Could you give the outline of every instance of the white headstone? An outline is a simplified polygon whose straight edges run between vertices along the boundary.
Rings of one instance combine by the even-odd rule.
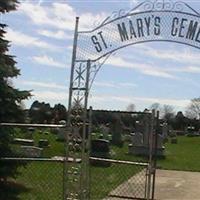
[[[157,148],[162,148],[163,146],[163,139],[164,139],[162,135],[158,134],[157,138],[158,136],[157,141]]]
[[[40,157],[43,149],[38,147],[32,146],[21,146],[22,152],[24,156],[29,157]]]

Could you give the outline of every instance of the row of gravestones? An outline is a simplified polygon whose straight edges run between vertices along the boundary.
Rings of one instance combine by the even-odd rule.
[[[155,149],[155,136],[151,138],[149,138],[150,136],[150,126],[149,122],[148,117],[144,117],[142,120],[137,122],[135,132],[130,135],[132,135],[131,142],[129,145],[129,152],[130,154],[139,155],[149,155],[150,151],[150,146],[151,144],[153,148],[153,152],[151,153],[155,154],[155,153],[159,156],[164,156],[165,152],[164,141],[165,137],[166,139],[168,134],[167,125],[165,124],[163,124],[162,130],[162,134],[157,134],[157,146]]]
[[[20,148],[19,153],[24,157],[40,157],[42,156],[42,152],[44,147],[48,147],[49,145],[49,141],[46,139],[39,139],[38,144],[38,146],[34,146],[34,140],[32,139],[16,138],[13,139],[13,144],[14,144],[21,147]],[[34,133],[34,129],[30,129],[28,133],[32,135]],[[43,132],[39,131],[41,135],[41,133]],[[44,133],[47,134],[47,132]]]
[[[131,135],[126,135],[126,140],[130,142],[129,147],[129,152],[130,154],[141,155],[147,155],[149,154],[149,128],[148,118],[145,118],[139,122],[136,123],[136,125],[135,132],[130,134]],[[157,155],[160,156],[165,156],[165,150],[164,143],[170,140],[171,144],[177,144],[177,138],[176,134],[173,134],[170,128],[167,124],[168,123],[163,123],[161,127],[161,129],[158,135],[157,136],[157,148],[155,149],[154,147],[154,153],[156,151]],[[113,131],[118,132],[122,131],[120,127],[121,127],[121,123],[116,123],[118,124],[113,124],[110,129],[109,127],[104,125],[100,126],[101,132],[102,132],[101,137],[100,139],[108,137],[110,130],[113,132]],[[150,141],[151,143],[152,141],[152,146],[155,147],[155,143],[154,145],[155,140]],[[120,139],[122,138],[117,138]]]
[[[126,135],[126,136],[125,140],[130,141],[129,148],[129,152],[130,154],[143,155],[147,155],[149,152],[149,127],[148,118],[143,117],[145,119],[140,121],[142,122],[137,122],[136,124],[135,133],[131,133],[130,135]],[[100,130],[101,134],[98,139],[108,139],[109,134],[111,131],[112,135],[112,140],[111,138],[112,143],[121,146],[123,143],[122,134],[123,130],[122,129],[123,125],[119,122],[121,121],[116,121],[116,123],[112,123],[111,125],[102,125],[100,126]],[[163,136],[159,135],[158,134],[157,147],[157,153],[160,155],[164,155],[163,138]],[[167,136],[167,133],[162,134]]]
[[[147,115],[145,115],[141,121],[136,122],[135,132],[130,134],[131,135],[126,135],[126,136],[125,140],[130,141],[129,148],[129,152],[130,154],[141,155],[148,155],[149,153],[149,119]],[[117,120],[109,126],[107,125],[101,125],[100,128],[102,135],[104,139],[108,136],[111,131],[112,135],[112,143],[114,144],[118,144],[118,145],[123,143],[122,134],[123,130],[122,129],[123,125],[121,124],[119,120],[117,122]],[[162,156],[164,156],[164,152],[165,150],[164,146],[164,142],[168,137],[168,128],[167,124],[163,124],[162,133],[163,134],[158,134],[157,143],[157,155]],[[153,146],[155,145],[154,143]]]
[[[177,144],[178,142],[176,133],[175,133],[167,123],[162,123],[164,124],[159,125],[159,130],[157,134],[157,144],[156,146],[155,143],[155,139],[154,137],[152,141],[149,140],[149,126],[147,125],[148,121],[141,121],[143,122],[138,122],[138,127],[136,127],[136,131],[135,133],[131,133],[131,142],[129,145],[129,152],[130,154],[139,155],[149,155],[149,142],[151,142],[153,149],[153,154],[157,153],[156,154],[156,155],[161,157],[165,157],[165,148],[164,144],[169,141],[173,144]]]
[[[13,144],[14,144],[18,146],[19,144],[20,148],[19,153],[24,157],[39,157],[41,156],[42,148],[41,148],[34,146],[34,140],[30,139],[18,138],[14,138],[13,140]]]

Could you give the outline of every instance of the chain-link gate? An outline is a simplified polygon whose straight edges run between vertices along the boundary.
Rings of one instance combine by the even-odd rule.
[[[154,137],[156,121],[154,110],[153,112],[133,112],[111,111],[99,111],[101,112],[118,115],[123,114],[134,115],[138,115],[142,122],[144,134],[141,139],[146,142],[145,146],[137,146],[134,150],[131,144],[132,138],[129,138],[129,140],[122,139],[123,144],[115,145],[113,139],[108,140],[95,138],[102,138],[102,135],[98,135],[96,136],[92,133],[90,152],[90,199],[110,199],[114,198],[129,199],[152,199],[154,191],[153,187],[155,182],[154,180],[155,170],[155,157],[152,156],[156,150],[154,140],[155,142],[155,135]],[[140,152],[137,157],[132,154],[137,152],[136,151]],[[123,135],[123,137],[131,135]]]
[[[61,199],[67,200],[78,199],[109,199],[113,197],[128,198],[154,199],[154,194],[156,155],[156,148],[155,113],[148,113],[148,132],[145,136],[148,143],[146,147],[147,157],[146,161],[128,160],[117,158],[116,159],[91,156],[91,126],[90,119],[92,114],[92,110],[88,111],[88,97],[89,91],[96,76],[101,67],[114,51],[135,44],[154,41],[174,42],[191,46],[196,48],[200,48],[200,14],[184,2],[174,2],[170,0],[158,0],[154,1],[144,1],[134,8],[127,12],[122,10],[115,12],[100,23],[91,31],[78,31],[79,18],[76,18],[76,24],[75,28],[69,93],[68,120],[66,125],[35,125],[11,124],[1,123],[1,127],[33,127],[37,128],[36,138],[32,139],[28,139],[26,135],[17,135],[15,142],[12,146],[19,150],[18,155],[25,155],[27,156],[12,158],[8,156],[1,157],[0,163],[5,166],[13,162],[19,162],[23,163],[21,171],[22,175],[20,181],[29,187],[19,189],[27,190],[27,199]],[[59,145],[55,140],[53,132],[51,136],[53,142],[47,143],[47,139],[41,138],[41,141],[35,147],[35,141],[39,142],[40,128],[64,128],[62,147],[63,151],[55,154],[45,149],[49,145]],[[105,163],[105,167],[91,166],[96,162]],[[43,191],[44,195],[38,197],[39,191]],[[40,154],[44,148],[44,156],[42,159]],[[99,179],[103,179],[100,186],[98,182]],[[27,147],[31,143],[34,148]],[[20,149],[15,145],[24,144],[26,145],[20,145]],[[53,171],[46,169],[50,167]],[[39,145],[44,146],[40,149]],[[96,170],[100,176],[97,176]],[[34,171],[33,175],[30,171]],[[45,178],[41,174],[45,174]],[[33,194],[33,198],[30,195]]]

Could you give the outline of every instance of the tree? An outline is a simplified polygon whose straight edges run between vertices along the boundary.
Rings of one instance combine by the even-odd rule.
[[[127,106],[126,110],[130,112],[134,112],[136,107],[135,108],[135,104],[131,103]]]
[[[168,123],[173,119],[175,114],[174,109],[174,107],[170,105],[163,105],[162,110],[162,118],[168,122]]]
[[[14,56],[8,55],[9,41],[5,40],[4,36],[6,32],[5,29],[6,25],[0,22],[0,122],[23,122],[24,118],[25,118],[24,111],[21,106],[22,100],[27,99],[30,95],[30,91],[21,91],[15,88],[11,83],[11,79],[16,77],[20,74],[20,70],[16,68],[16,61],[14,60]],[[11,149],[10,144],[11,139],[12,141],[12,134],[11,134],[13,130],[10,128],[0,127],[0,157],[5,157],[14,156],[15,152]],[[19,163],[13,162],[9,164],[0,160],[0,191],[3,187],[1,186],[6,184],[8,177],[15,177],[18,171],[17,170],[20,165]],[[17,4],[17,0],[0,0],[0,10],[1,14],[11,11],[16,9]],[[5,194],[1,191],[0,192],[0,199],[6,199],[1,195]]]
[[[66,120],[67,116],[67,111],[64,105],[60,104],[57,104],[53,107],[55,108],[51,108],[49,103],[34,101],[31,106],[29,110],[29,116],[32,124],[33,123],[59,123],[59,121],[64,120]]]
[[[200,96],[199,98],[195,98],[190,101],[190,103],[187,108],[185,114],[188,118],[193,119],[200,119]]]
[[[53,109],[54,115],[54,119],[55,123],[59,123],[59,121],[64,120],[66,120],[67,116],[67,111],[64,105],[60,104],[56,104]]]
[[[39,123],[40,120],[41,122],[40,117],[40,112],[39,114],[40,108],[40,103],[38,101],[34,101],[31,106],[29,110],[29,115],[31,123]]]
[[[151,110],[161,111],[161,105],[160,104],[156,102],[157,103],[153,103],[149,108]]]
[[[39,101],[34,101],[30,108],[29,112],[29,116],[31,120],[31,123],[51,123],[53,116],[52,108],[51,108],[49,103],[41,102],[43,103],[37,102]]]
[[[177,113],[174,120],[173,127],[174,129],[184,131],[187,126],[189,122],[188,118],[185,117],[181,111],[177,112]]]

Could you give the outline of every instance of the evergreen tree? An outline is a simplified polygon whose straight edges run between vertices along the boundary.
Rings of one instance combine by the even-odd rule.
[[[53,109],[54,115],[54,119],[55,123],[59,123],[59,121],[64,120],[66,120],[67,116],[67,111],[64,105],[63,105],[59,103],[60,104],[56,104]]]
[[[34,101],[29,110],[29,116],[32,124],[33,123],[51,123],[52,121],[54,116],[53,115],[54,109],[50,107],[50,104],[49,103]]]
[[[20,70],[16,68],[16,61],[14,60],[14,56],[8,55],[8,49],[10,45],[9,41],[6,40],[4,36],[5,36],[6,32],[5,30],[6,24],[2,24],[0,21],[0,122],[23,122],[24,118],[24,111],[21,105],[22,100],[27,99],[31,94],[27,91],[21,91],[15,88],[12,84],[11,79],[16,77],[20,74]],[[5,157],[12,157],[16,155],[10,146],[10,143],[12,139],[12,135],[13,129],[9,128],[1,127],[0,125],[0,158]],[[19,163],[15,162],[10,163],[0,160],[0,187],[2,191],[2,184],[5,184],[8,177],[15,177],[17,173],[17,169],[20,165]],[[10,11],[15,10],[18,2],[15,0],[0,0],[0,13],[2,14]],[[4,192],[0,191],[0,195],[0,199],[6,199],[1,196]]]

